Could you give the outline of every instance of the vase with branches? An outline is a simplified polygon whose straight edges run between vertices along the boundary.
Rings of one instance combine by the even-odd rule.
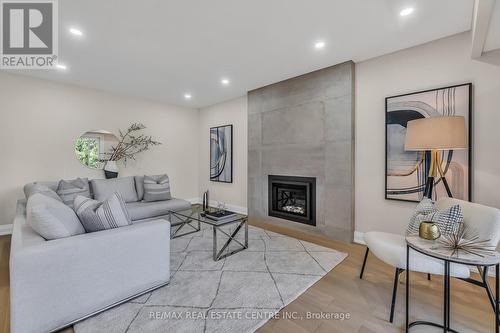
[[[111,147],[110,151],[106,154],[110,157],[105,160],[106,164],[104,168],[105,174],[107,178],[116,178],[118,175],[118,170],[116,162],[122,160],[125,165],[129,159],[135,160],[137,154],[149,150],[151,147],[161,145],[162,143],[153,139],[153,138],[140,132],[147,128],[141,123],[134,123],[124,132],[119,129],[119,140],[117,144]]]

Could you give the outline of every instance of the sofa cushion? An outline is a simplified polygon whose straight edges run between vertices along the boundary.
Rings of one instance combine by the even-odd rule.
[[[75,210],[83,226],[87,232],[92,232],[120,227],[130,225],[131,221],[123,199],[120,193],[116,192],[102,202],[82,196],[78,196],[75,198],[74,205]]]
[[[138,197],[136,191],[133,177],[121,177],[123,178],[107,179],[97,179],[91,180],[92,189],[94,194],[94,199],[99,201],[103,201],[107,198],[111,196],[116,192],[120,193],[121,196],[125,202],[133,202],[138,201]]]
[[[35,193],[29,197],[27,204],[27,222],[37,233],[45,239],[48,240],[63,238],[85,233],[85,231],[77,216],[73,210],[60,201],[40,193]]]
[[[136,189],[138,197],[138,201],[142,201],[144,196],[144,176],[136,176],[134,177]]]
[[[33,195],[37,193],[39,193],[57,200],[62,202],[62,200],[56,192],[52,189],[45,185],[37,183],[31,183],[25,185],[24,190],[26,198],[27,199],[28,199]]]
[[[74,199],[79,195],[91,198],[90,197],[90,192],[88,180],[87,178],[82,179],[78,178],[73,180],[62,180],[60,181],[56,192],[65,204],[73,208]]]
[[[151,202],[155,201],[170,200],[171,198],[170,185],[168,176],[165,173],[164,175],[152,176],[144,176],[144,201]]]
[[[134,202],[126,203],[126,206],[132,220],[133,221],[166,215],[170,211],[177,211],[191,208],[190,202],[180,199],[172,198],[171,200],[151,202]]]

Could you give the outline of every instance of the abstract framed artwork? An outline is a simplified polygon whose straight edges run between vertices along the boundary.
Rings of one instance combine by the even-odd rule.
[[[232,138],[233,134],[233,125],[223,125],[225,126],[214,127],[210,128],[210,180],[212,181],[228,183],[232,183],[233,178],[232,157],[233,154],[232,147],[233,142]]]
[[[422,199],[428,174],[430,169],[430,152],[406,151],[404,147],[407,124],[409,121],[421,118],[449,116],[461,116],[465,118],[468,136],[468,149],[440,151],[441,166],[450,187],[453,197],[467,201],[471,201],[471,156],[472,138],[471,133],[472,83],[458,85],[412,93],[389,97],[385,98],[386,124],[385,130],[386,148],[386,161],[385,199],[417,202]],[[434,200],[448,196],[441,178],[437,177],[435,181]]]

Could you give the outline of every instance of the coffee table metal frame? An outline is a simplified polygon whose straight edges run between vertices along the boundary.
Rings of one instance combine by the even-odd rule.
[[[181,223],[172,226],[171,238],[176,238],[201,231],[201,222],[212,226],[213,234],[213,260],[217,261],[248,248],[248,219],[247,215],[237,214],[235,218],[225,221],[219,222],[211,220],[202,215],[204,212],[200,209],[199,205],[194,205],[188,214],[187,211],[179,211],[181,212],[170,211],[169,214],[170,222],[174,216]],[[218,248],[217,235],[218,231],[228,237],[220,249]],[[225,231],[221,227],[227,226],[232,224],[236,224],[235,229],[230,232]],[[242,229],[244,233],[244,244],[235,238]],[[232,243],[238,243],[239,247],[229,252],[224,253]],[[184,229],[189,226],[192,230],[180,234],[181,229]]]

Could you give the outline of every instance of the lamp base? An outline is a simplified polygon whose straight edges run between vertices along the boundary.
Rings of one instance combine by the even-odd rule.
[[[445,174],[441,166],[441,162],[440,153],[438,150],[433,150],[427,153],[423,156],[430,156],[430,163],[428,171],[428,176],[425,187],[424,192],[424,196],[432,200],[432,194],[434,186],[435,177],[439,175],[442,181],[448,195],[451,199],[453,197],[448,183],[446,179]]]
[[[432,199],[432,195],[434,187],[434,177],[429,176],[427,179],[424,191],[424,197],[426,197],[430,199]],[[447,181],[444,175],[441,175],[441,179],[447,193],[448,197],[453,198],[453,196],[451,190]]]

